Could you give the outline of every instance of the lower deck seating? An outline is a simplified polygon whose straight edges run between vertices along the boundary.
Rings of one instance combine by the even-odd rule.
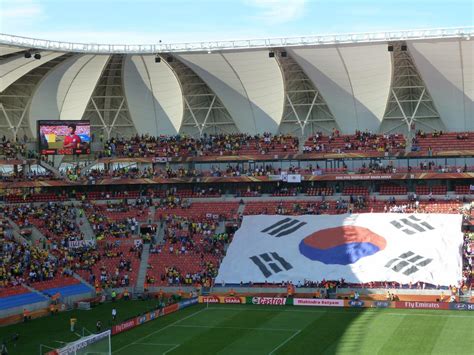
[[[134,238],[124,238],[116,240],[112,238],[108,238],[97,243],[97,250],[100,257],[93,262],[86,266],[84,263],[79,263],[80,267],[76,271],[79,275],[91,284],[99,284],[117,287],[123,286],[128,287],[135,284],[137,279],[140,262],[140,251],[134,247]]]
[[[30,292],[28,289],[22,286],[15,286],[11,287],[6,287],[0,288],[0,299],[6,297],[14,296],[19,295]]]
[[[46,297],[34,292],[29,292],[28,292],[0,298],[0,310],[3,310],[11,308],[19,307],[30,304],[46,301],[48,300]]]
[[[367,188],[365,187],[351,186],[353,187],[347,187],[343,189],[342,195],[349,196],[349,195],[360,196],[365,196],[369,195],[369,192]]]
[[[428,186],[418,185],[420,186],[416,186],[415,191],[417,195],[429,195],[430,191],[430,188]]]
[[[60,288],[75,285],[80,284],[79,280],[73,277],[64,277],[60,276],[53,279],[34,283],[30,285],[37,290],[42,291],[49,289],[56,288]]]
[[[380,187],[380,195],[406,195],[407,193],[407,188],[404,186],[403,186],[384,185]]]
[[[92,289],[83,283],[79,283],[77,284],[66,286],[59,287],[49,288],[41,291],[49,296],[52,296],[58,293],[63,297],[71,296],[76,295],[87,293],[92,291]]]
[[[166,216],[174,215],[192,219],[215,218],[212,216],[221,216],[227,219],[232,219],[237,217],[237,213],[239,206],[239,202],[217,202],[209,203],[193,202],[188,208],[184,208],[176,207],[178,208],[157,209],[156,212],[155,219],[161,219]]]
[[[471,190],[469,185],[457,185],[456,184],[455,189],[456,194],[464,195],[473,194],[474,194],[474,190]]]
[[[328,196],[332,196],[333,194],[334,193],[332,188],[309,188],[306,193],[306,195],[311,196],[323,196],[321,195]]]

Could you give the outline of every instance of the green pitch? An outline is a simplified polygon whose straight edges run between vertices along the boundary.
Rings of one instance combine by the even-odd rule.
[[[382,309],[348,309],[263,306],[245,305],[213,305],[208,308],[202,305],[189,308],[167,318],[162,319],[113,338],[113,354],[121,355],[130,354],[298,354],[306,354],[424,354],[428,353],[447,354],[474,354],[474,314],[461,312]]]
[[[428,354],[474,354],[474,314],[468,312],[417,310],[314,308],[310,307],[239,305],[197,305],[147,323],[134,329],[112,337],[112,350],[114,355],[181,354],[326,354]],[[15,329],[27,332],[16,348],[9,347],[10,354],[38,354],[40,342],[50,344],[55,340],[73,341],[78,337],[70,334],[67,323],[72,312],[10,327],[0,328],[1,336]],[[79,322],[93,331],[96,317],[109,317],[111,303],[89,311],[73,311]],[[119,316],[135,315],[153,305],[153,301],[145,302],[118,302]]]
[[[156,300],[149,300],[147,301],[118,301],[114,303],[109,303],[101,305],[88,311],[78,310],[74,310],[60,313],[53,316],[48,316],[27,322],[4,327],[0,327],[0,341],[6,341],[9,354],[35,355],[40,353],[40,344],[55,348],[61,347],[62,342],[71,342],[79,339],[79,335],[83,334],[88,335],[90,331],[95,331],[96,324],[97,320],[101,320],[103,326],[103,330],[113,324],[111,315],[111,311],[114,306],[118,312],[117,319],[117,324],[131,317],[136,316],[147,311],[156,306]],[[70,318],[77,318],[77,323],[76,328],[74,333],[70,332],[70,327],[69,322]],[[15,333],[19,334],[19,339],[15,346],[11,341],[12,335]]]

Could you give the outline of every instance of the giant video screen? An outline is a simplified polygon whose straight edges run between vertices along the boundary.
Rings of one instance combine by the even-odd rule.
[[[69,155],[90,154],[90,144],[91,140],[90,125],[90,121],[82,121],[48,120],[40,120],[38,123],[38,132],[39,152],[43,155]]]

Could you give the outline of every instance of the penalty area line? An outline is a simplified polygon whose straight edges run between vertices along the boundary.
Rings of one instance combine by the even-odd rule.
[[[155,343],[139,342],[135,342],[136,345],[145,345],[162,346],[176,346],[181,344],[175,344],[159,343]]]
[[[173,327],[194,328],[199,328],[220,329],[226,329],[247,330],[254,330],[269,331],[273,331],[292,332],[299,331],[299,329],[274,328],[261,328],[239,327],[223,326],[215,325],[217,326],[196,325],[183,325],[179,324],[177,325],[173,325]]]
[[[172,351],[178,347],[180,346],[180,344],[176,344],[176,345],[163,353],[163,355],[165,355]]]
[[[205,311],[208,308],[204,308],[176,321],[168,325],[148,334],[142,337],[131,343],[127,344],[120,348],[114,351],[112,351],[112,353],[116,353],[121,351],[131,346],[136,344],[144,339],[145,339],[153,335],[169,328],[179,323],[180,322],[195,316]]]
[[[275,352],[286,344],[290,341],[295,337],[300,334],[302,330],[299,330],[297,331],[285,340],[279,345],[270,352],[269,355],[271,355],[275,353]]]

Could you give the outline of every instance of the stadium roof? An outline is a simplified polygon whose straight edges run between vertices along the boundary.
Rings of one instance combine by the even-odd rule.
[[[246,49],[255,49],[279,47],[308,46],[353,43],[367,43],[403,40],[417,40],[449,38],[469,37],[474,34],[474,26],[465,27],[409,30],[378,32],[371,32],[340,34],[333,34],[277,38],[243,39],[239,40],[174,43],[145,44],[139,45],[115,44],[80,43],[55,41],[17,36],[5,34],[0,34],[0,44],[22,48],[27,48],[84,53],[108,54],[119,53],[134,53],[141,54],[204,51]]]
[[[367,129],[383,132],[404,131],[414,122],[418,129],[456,131],[474,130],[474,51],[474,27],[456,28],[251,40],[149,45],[113,45],[79,44],[40,40],[0,34],[0,129],[10,135],[24,134],[35,136],[36,122],[42,119],[90,119],[93,126],[107,135],[154,134],[241,132],[249,133],[278,132],[307,135],[319,130],[328,131],[335,127],[346,133]],[[26,53],[39,53],[42,59],[25,58]]]

